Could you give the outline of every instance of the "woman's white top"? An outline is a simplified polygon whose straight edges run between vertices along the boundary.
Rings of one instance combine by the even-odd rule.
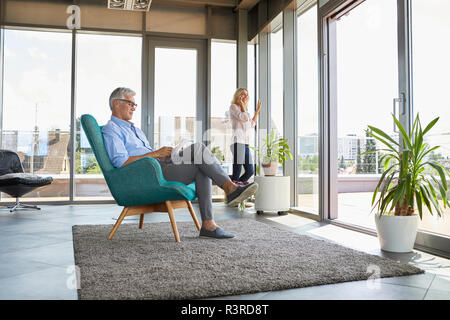
[[[232,127],[232,143],[252,144],[253,130],[256,124],[252,119],[248,112],[242,112],[240,107],[236,104],[232,104],[229,109],[229,111]]]

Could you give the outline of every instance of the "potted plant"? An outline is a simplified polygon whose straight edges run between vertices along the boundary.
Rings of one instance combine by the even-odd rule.
[[[417,232],[418,218],[422,219],[424,207],[432,214],[434,209],[440,217],[443,212],[438,200],[441,200],[444,208],[450,205],[447,198],[447,177],[450,176],[448,172],[441,164],[428,158],[433,151],[439,148],[439,146],[431,146],[425,142],[425,136],[437,122],[439,118],[435,118],[423,130],[418,114],[415,120],[409,135],[393,114],[394,121],[400,132],[401,144],[381,130],[372,126],[368,126],[367,133],[383,144],[386,148],[365,152],[366,153],[381,151],[385,152],[380,160],[384,163],[384,170],[374,191],[372,199],[373,211],[376,207],[375,221],[380,244],[382,250],[394,252],[410,252],[413,248]]]
[[[276,173],[279,164],[284,165],[284,161],[288,158],[292,159],[292,154],[291,154],[289,145],[287,143],[288,140],[278,136],[272,128],[270,134],[268,133],[265,139],[262,139],[263,145],[259,147],[251,148],[258,152],[258,157],[262,159],[262,165],[264,172],[265,176],[274,176]]]

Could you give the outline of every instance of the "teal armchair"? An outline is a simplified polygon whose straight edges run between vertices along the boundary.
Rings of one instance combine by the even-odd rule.
[[[159,162],[155,159],[148,157],[140,159],[120,168],[115,168],[112,164],[107,153],[104,143],[102,132],[102,126],[99,126],[95,118],[88,114],[81,115],[81,123],[103,174],[111,194],[119,205],[124,207],[116,223],[110,233],[108,239],[112,238],[123,220],[127,216],[136,215],[140,215],[139,228],[142,229],[144,218],[144,214],[154,212],[168,212],[176,242],[181,242],[176,224],[173,210],[179,208],[187,207],[198,230],[200,230],[200,226],[190,201],[195,199],[195,184],[187,185],[179,182],[171,181],[166,181],[163,176]]]

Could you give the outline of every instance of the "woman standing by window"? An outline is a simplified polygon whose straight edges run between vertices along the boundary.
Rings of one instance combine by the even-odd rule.
[[[247,106],[249,99],[248,91],[244,88],[240,88],[236,90],[229,110],[232,126],[232,143],[230,147],[233,154],[233,172],[231,180],[236,183],[243,185],[248,184],[248,180],[254,173],[254,167],[252,157],[249,148],[251,133],[256,124],[257,118],[261,108],[261,102],[259,99],[253,119],[247,111]],[[241,167],[244,166],[245,173],[241,176]]]

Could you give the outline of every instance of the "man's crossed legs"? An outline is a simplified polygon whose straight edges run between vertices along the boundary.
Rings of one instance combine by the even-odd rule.
[[[185,184],[196,183],[196,194],[198,198],[201,217],[202,219],[202,227],[200,231],[200,236],[204,236],[216,238],[231,238],[235,236],[226,232],[215,224],[212,206],[212,181],[224,190],[227,197],[227,204],[231,206],[243,201],[253,195],[258,190],[258,185],[254,183],[244,186],[238,186],[231,181],[228,175],[224,172],[216,158],[204,144],[200,143],[194,143],[182,151],[182,154],[173,156],[172,158],[160,159],[160,162],[164,178],[169,181],[177,181]]]

